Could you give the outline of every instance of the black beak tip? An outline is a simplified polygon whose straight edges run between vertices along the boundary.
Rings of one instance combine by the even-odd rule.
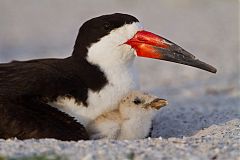
[[[179,46],[165,39],[167,41],[171,43],[172,44],[169,48],[165,49],[158,47],[154,47],[156,53],[160,53],[161,54],[161,58],[159,59],[163,60],[173,62],[190,66],[198,68],[212,73],[216,73],[217,71],[218,70],[214,67],[200,60],[195,58],[196,57]]]
[[[188,64],[188,65],[202,69],[212,73],[216,73],[217,71],[218,70],[214,67],[208,64],[197,59],[192,62],[193,63]]]
[[[217,69],[213,67],[210,72],[215,73],[217,73]]]

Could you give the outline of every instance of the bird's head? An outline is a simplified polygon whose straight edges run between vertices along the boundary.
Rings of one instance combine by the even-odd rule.
[[[147,115],[154,116],[157,112],[161,108],[165,107],[168,103],[167,100],[163,99],[161,99],[153,95],[148,94],[140,91],[132,91],[130,92],[121,100],[119,104],[119,110],[122,115],[126,118],[126,117],[130,117],[134,115],[139,115],[137,116],[143,115]]]
[[[150,32],[144,30],[138,19],[130,15],[118,13],[114,13],[116,14],[105,15],[91,19],[83,24],[81,27],[74,47],[73,56],[77,57],[86,58],[89,62],[94,63],[99,65],[112,66],[119,64],[131,64],[135,56],[164,60],[187,65],[195,67],[211,72],[216,73],[216,69],[210,65],[199,60],[193,55],[188,52],[174,43],[162,37]]]

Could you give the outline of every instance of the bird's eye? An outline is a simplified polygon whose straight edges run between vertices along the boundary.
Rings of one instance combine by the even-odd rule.
[[[111,29],[111,25],[109,23],[105,23],[104,26],[105,31],[106,30],[110,30]]]
[[[138,97],[134,99],[133,103],[137,105],[142,103],[141,99],[139,99]]]

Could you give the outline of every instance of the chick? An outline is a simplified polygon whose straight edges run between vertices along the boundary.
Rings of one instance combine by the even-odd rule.
[[[149,134],[151,130],[152,125],[152,121],[155,116],[159,111],[159,109],[167,105],[167,101],[165,99],[161,99],[155,96],[145,93],[138,91],[133,91],[130,93],[120,101],[116,110],[111,111],[104,113],[88,124],[86,128],[90,136],[90,139],[116,139],[120,140],[127,139],[129,140],[146,138]]]

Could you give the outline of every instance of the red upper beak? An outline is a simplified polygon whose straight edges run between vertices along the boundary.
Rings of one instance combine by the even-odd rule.
[[[195,58],[195,56],[186,51],[182,48],[170,41],[164,38],[154,34],[153,33],[142,30],[143,31],[138,31],[134,36],[134,37],[130,39],[126,42],[124,43],[129,45],[136,50],[137,56],[145,57],[164,60],[196,67],[210,72],[215,73],[217,72],[216,68]]]

